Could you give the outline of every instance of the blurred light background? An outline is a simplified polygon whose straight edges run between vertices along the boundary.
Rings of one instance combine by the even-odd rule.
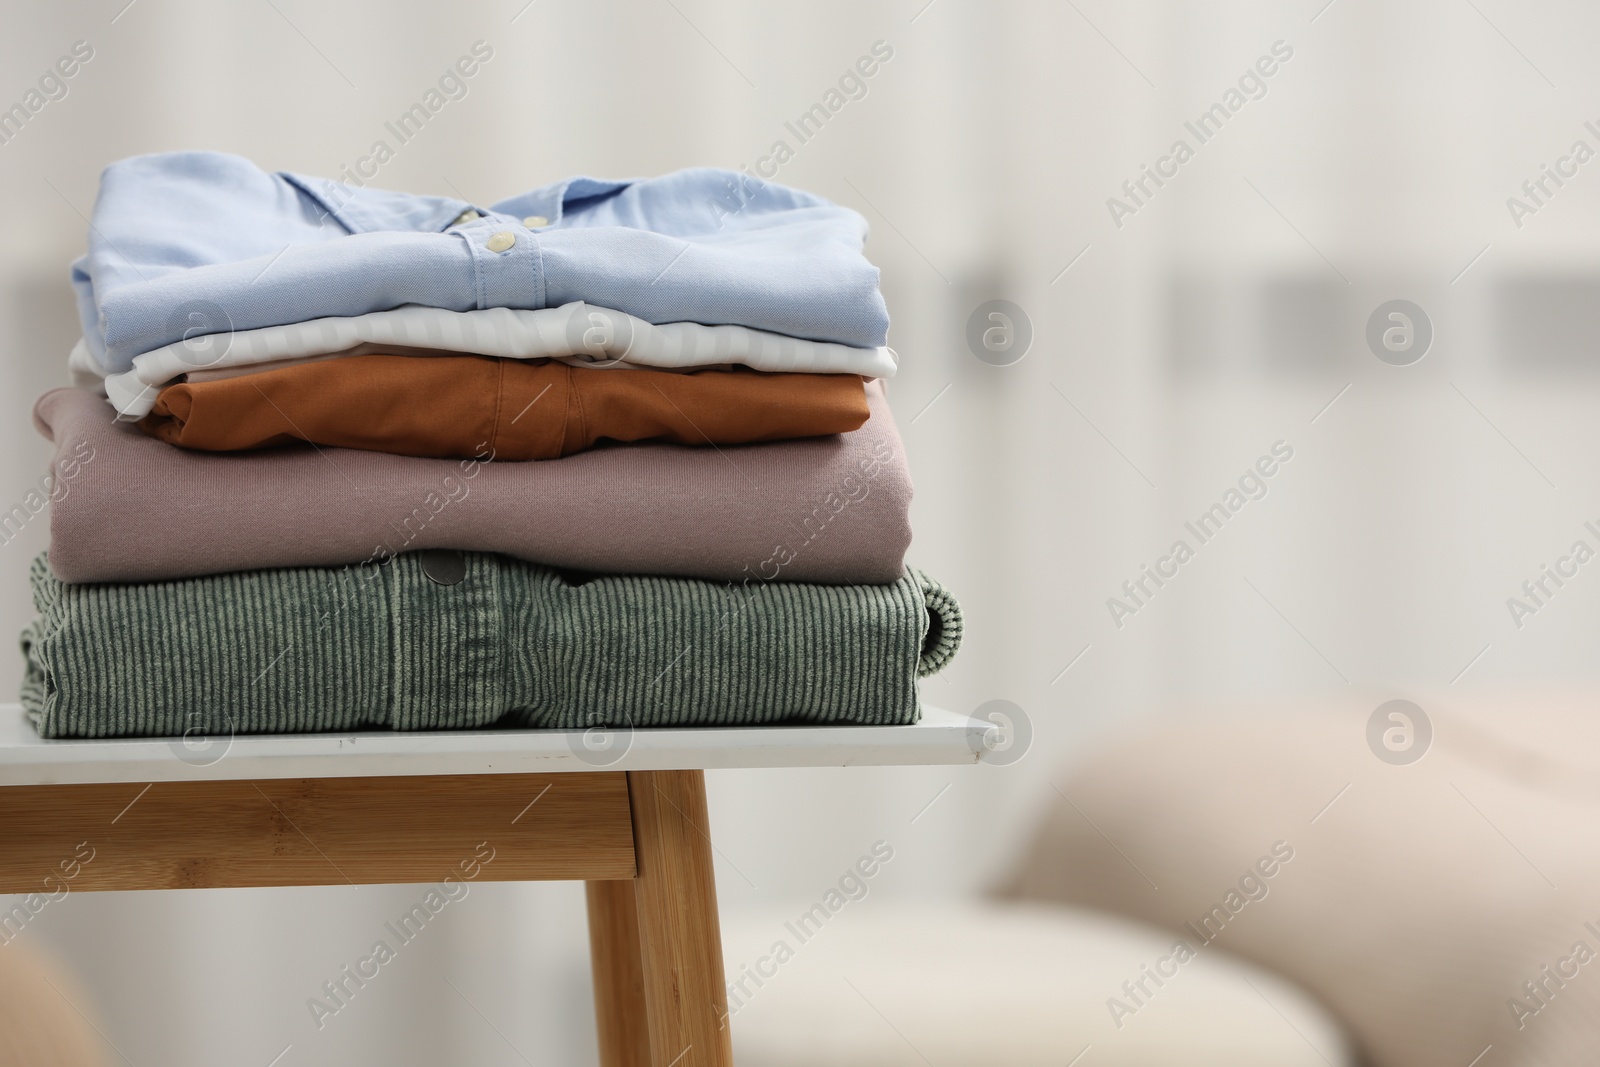
[[[306,0],[112,0],[14,7],[0,41],[0,107],[9,106],[80,39],[95,55],[0,151],[0,335],[3,339],[0,502],[20,501],[50,455],[29,421],[34,397],[66,379],[65,356],[78,331],[67,282],[104,164],[129,155],[197,147],[242,153],[266,168],[337,176],[479,39],[494,56],[370,184],[487,202],[570,175],[642,176],[694,165],[751,166],[878,41],[894,54],[776,176],[857,209],[869,220],[902,367],[889,392],[918,482],[912,560],[955,590],[968,616],[965,650],[924,699],[963,712],[1004,697],[1032,717],[1033,749],[1014,767],[712,773],[721,903],[729,916],[812,900],[878,839],[896,850],[862,908],[984,891],[1012,859],[1059,769],[1099,735],[1157,710],[1295,703],[1334,692],[1468,691],[1594,678],[1600,579],[1576,580],[1518,629],[1505,602],[1600,516],[1600,496],[1582,472],[1600,467],[1595,332],[1600,325],[1600,161],[1584,165],[1518,226],[1506,201],[1583,138],[1600,85],[1588,46],[1600,30],[1600,8],[1567,0],[1188,2],[1181,0],[746,4],[723,0],[311,3]],[[136,1065],[267,1064],[290,1044],[294,1064],[585,1063],[595,1056],[581,886],[481,884],[319,1032],[304,1003],[418,894],[409,887],[77,895],[26,930],[77,964],[119,1051]],[[1143,608],[1117,625],[1106,605],[1278,441],[1294,456]],[[1249,101],[1132,214],[1115,219],[1106,202],[1168,149],[1278,41],[1293,52]],[[1380,363],[1363,340],[1369,314],[1397,297],[1422,306],[1436,334],[1426,358],[1408,367]],[[1002,368],[979,361],[965,340],[973,309],[997,297],[1021,306],[1034,332],[1026,358]],[[25,566],[48,541],[43,517],[0,548],[0,630],[16,633],[31,616]],[[0,659],[0,692],[15,692],[22,663]]]

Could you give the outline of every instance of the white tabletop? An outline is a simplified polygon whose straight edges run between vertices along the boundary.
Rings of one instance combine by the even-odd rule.
[[[372,731],[301,735],[242,735],[229,738],[68,740],[41,740],[17,704],[0,704],[0,786],[50,784],[590,771],[904,765],[952,765],[978,762],[986,738],[999,728],[987,722],[925,705],[920,723],[904,726],[798,726],[650,729],[630,731],[482,730],[434,732]]]

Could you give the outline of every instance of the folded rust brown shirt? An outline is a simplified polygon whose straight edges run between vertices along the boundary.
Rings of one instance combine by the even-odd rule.
[[[863,378],[850,374],[766,373],[740,368],[682,373],[652,370],[575,368],[559,362],[534,362],[475,356],[408,356],[377,354],[309,362],[248,375],[172,385],[161,391],[151,412],[138,423],[146,433],[180,447],[210,451],[245,450],[301,442],[421,457],[470,457],[491,454],[501,460],[551,459],[588,449],[601,439],[620,441],[662,440],[689,445],[754,443],[851,432],[866,423],[868,410]]]

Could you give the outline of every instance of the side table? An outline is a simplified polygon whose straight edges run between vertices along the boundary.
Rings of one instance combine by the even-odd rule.
[[[130,890],[435,882],[491,848],[493,861],[474,865],[483,880],[584,880],[586,888],[600,1058],[603,1067],[728,1067],[732,1060],[704,778],[707,769],[975,763],[999,726],[932,707],[911,726],[804,726],[586,731],[486,730],[427,733],[370,732],[193,739],[42,740],[15,705],[0,705],[0,893],[50,896],[71,870],[70,890]]]

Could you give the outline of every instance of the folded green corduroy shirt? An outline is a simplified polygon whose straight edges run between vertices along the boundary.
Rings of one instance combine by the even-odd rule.
[[[755,725],[785,722],[900,724],[918,719],[916,679],[942,669],[960,645],[961,615],[952,595],[916,569],[892,584],[839,586],[753,581],[743,585],[668,577],[575,575],[489,553],[424,552],[397,556],[381,566],[273,569],[140,584],[62,584],[40,555],[30,571],[39,618],[21,635],[26,668],[21,700],[44,737],[176,736],[191,730],[238,733],[320,732],[370,727],[410,730],[510,726],[554,728]]]

